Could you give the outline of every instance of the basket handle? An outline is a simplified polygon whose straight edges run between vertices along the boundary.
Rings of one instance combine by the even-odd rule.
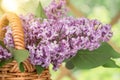
[[[6,31],[7,30],[3,28],[6,27],[9,23],[12,30],[12,34],[14,42],[15,48],[18,49],[25,49],[24,35],[24,33],[21,21],[19,17],[14,13],[10,12],[9,12],[5,14],[1,17],[0,22],[0,40],[4,41],[3,40],[5,36]]]

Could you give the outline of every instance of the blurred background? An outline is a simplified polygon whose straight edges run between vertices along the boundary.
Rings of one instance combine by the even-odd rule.
[[[114,49],[120,53],[120,0],[66,0],[67,2],[67,7],[69,8],[69,12],[70,11],[68,15],[76,17],[86,17],[90,19],[97,19],[104,23],[107,23],[112,25],[113,36],[110,42],[109,43]],[[120,80],[120,68],[104,68],[101,66],[93,69],[85,70],[70,71],[65,68],[64,65],[64,63],[58,71],[53,71],[51,70],[52,79],[55,80]],[[35,10],[38,4],[38,1],[41,1],[43,7],[46,7],[52,1],[50,0],[0,0],[0,16],[2,16],[5,12],[10,11],[12,11],[18,14],[25,14],[31,12],[35,12]],[[120,64],[120,59],[115,59],[116,62],[119,66]]]

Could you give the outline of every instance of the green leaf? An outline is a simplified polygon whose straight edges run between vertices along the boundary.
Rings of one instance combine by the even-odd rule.
[[[44,11],[40,1],[39,2],[39,3],[35,13],[36,17],[43,18],[41,19],[47,18]]]
[[[108,54],[110,54],[112,58],[120,58],[120,53],[116,52],[112,47],[111,53]]]
[[[39,65],[34,66],[36,67],[37,74],[41,74],[42,72],[45,68],[44,68]]]
[[[65,65],[67,69],[73,69],[75,67],[74,64],[70,61],[66,62],[66,65]]]
[[[4,65],[13,61],[13,58],[11,58],[7,60],[1,60],[0,63],[0,67],[4,66]]]
[[[24,72],[24,67],[22,61],[19,65],[19,70],[22,72]]]
[[[5,46],[3,41],[0,40],[0,45],[4,48],[6,48],[6,46]]]
[[[103,67],[112,68],[120,68],[120,66],[117,65],[114,60],[111,59],[107,61],[103,66]]]
[[[17,50],[13,48],[9,48],[9,50],[13,55],[13,57],[18,63],[19,68],[21,72],[24,72],[24,67],[22,62],[26,60],[29,56],[29,54],[28,50]]]
[[[70,61],[71,62],[73,63],[76,68],[81,69],[88,69],[97,67],[105,64],[106,62],[107,64],[107,60],[108,62],[110,58],[115,58],[118,56],[115,56],[116,54],[120,56],[120,54],[115,51],[108,43],[103,43],[99,48],[93,51],[86,50],[82,50],[78,51],[78,52],[75,57],[71,58]]]
[[[19,50],[13,49],[12,52],[14,53],[12,53],[15,60],[19,63],[23,62],[24,61],[29,57],[29,53],[28,50]]]

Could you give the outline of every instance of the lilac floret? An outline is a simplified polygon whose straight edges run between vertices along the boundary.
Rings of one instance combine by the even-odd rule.
[[[49,6],[44,9],[47,16],[47,18],[51,19],[55,19],[56,20],[62,18],[64,16],[66,16],[67,9],[65,5],[66,3],[66,1],[64,0],[58,0],[60,1],[53,0]]]
[[[5,50],[1,45],[0,48],[0,60],[9,59],[11,57],[11,53],[8,52],[6,48]]]
[[[5,43],[6,47],[14,47],[14,43],[12,35],[12,32],[10,27],[6,27],[7,32],[6,32],[4,40],[4,45]]]

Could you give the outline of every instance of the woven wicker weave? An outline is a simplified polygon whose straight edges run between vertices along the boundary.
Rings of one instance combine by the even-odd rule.
[[[36,71],[35,67],[32,65],[31,64],[29,61],[30,60],[27,60],[23,62],[25,70],[24,72],[20,72],[17,62],[15,61],[12,62],[7,64],[0,68],[0,80],[51,80],[50,78],[50,74],[48,69],[44,70],[39,76],[36,72]],[[8,13],[5,14],[5,16],[4,14],[0,20],[0,40],[4,40],[3,39],[5,35],[5,31],[6,33],[5,29],[2,28],[6,26],[10,23],[10,26],[12,30],[12,35],[14,40],[14,44],[16,49],[25,49],[24,36],[24,34],[20,18],[15,14],[10,12]]]

